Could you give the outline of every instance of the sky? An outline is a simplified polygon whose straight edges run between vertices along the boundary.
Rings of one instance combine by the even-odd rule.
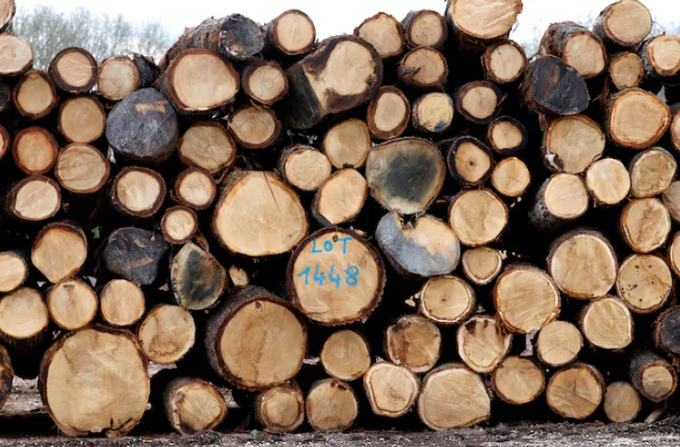
[[[411,9],[431,9],[444,13],[446,0],[342,0],[335,2],[324,0],[194,0],[187,1],[168,0],[16,0],[17,6],[30,8],[39,5],[50,5],[59,12],[67,12],[77,7],[83,7],[99,13],[122,14],[129,20],[143,22],[163,22],[171,32],[178,35],[187,27],[195,26],[205,18],[212,16],[219,17],[235,13],[240,13],[260,23],[266,23],[287,9],[301,9],[315,21],[318,39],[333,35],[352,32],[364,19],[382,11],[390,14],[401,20]],[[524,0],[524,6],[511,37],[519,43],[529,42],[536,39],[550,23],[570,20],[580,22],[587,21],[588,17],[593,17],[614,0]],[[643,0],[661,30],[671,30],[680,23],[680,0]]]

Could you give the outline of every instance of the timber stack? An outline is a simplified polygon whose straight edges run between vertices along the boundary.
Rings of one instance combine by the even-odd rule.
[[[300,10],[288,10],[263,26],[240,14],[208,19],[183,34],[158,63],[143,55],[115,56],[98,62],[83,48],[64,48],[45,71],[32,68],[31,43],[10,33],[14,1],[1,0],[0,163],[4,196],[0,229],[0,405],[9,395],[13,377],[38,378],[44,405],[60,431],[70,436],[129,433],[142,420],[148,406],[168,428],[186,434],[218,427],[260,428],[274,433],[414,426],[436,430],[523,418],[631,422],[673,407],[680,363],[680,313],[674,284],[680,275],[680,185],[677,177],[680,131],[680,36],[651,34],[653,16],[638,0],[620,0],[603,10],[592,30],[573,22],[554,23],[546,31],[534,56],[508,38],[523,6],[521,0],[450,0],[444,11],[414,10],[401,21],[383,11],[359,24],[352,34],[317,40],[313,20]],[[172,366],[150,379],[149,362]],[[231,389],[238,408],[227,406],[224,389]]]

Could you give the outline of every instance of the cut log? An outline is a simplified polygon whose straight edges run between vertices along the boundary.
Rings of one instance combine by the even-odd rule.
[[[671,218],[668,210],[658,198],[647,198],[645,199],[636,199],[629,202],[622,212],[620,223],[625,242],[635,251],[641,253],[649,253],[659,248],[665,244],[671,230]]]
[[[61,104],[59,114],[59,131],[66,139],[73,143],[90,143],[100,138],[104,133],[107,123],[107,116],[101,104],[95,97],[83,96],[68,99]]]
[[[28,277],[29,271],[28,263],[24,255],[18,252],[8,251],[0,252],[0,293],[7,293],[15,290],[25,283]]]
[[[632,355],[630,363],[630,376],[631,382],[637,391],[643,396],[653,402],[662,402],[671,396],[676,390],[678,379],[675,371],[670,363],[652,351],[639,351]]]
[[[412,371],[405,367],[386,362],[380,362],[371,366],[364,375],[364,388],[374,414],[385,417],[397,418],[407,413],[414,406],[419,390],[419,380]]]
[[[1,3],[0,8],[0,30],[5,30],[10,24],[14,16],[16,11],[15,4],[15,0],[6,0]],[[0,402],[4,402],[5,399],[0,398]],[[11,376],[9,381],[11,387]],[[11,371],[11,364],[8,369]],[[4,389],[5,387],[1,388]]]
[[[398,68],[398,75],[400,80],[409,86],[424,89],[437,89],[441,88],[446,84],[448,76],[448,66],[445,58],[441,52],[429,47],[417,47],[406,54],[401,61]]]
[[[324,138],[323,143],[323,151],[331,162],[335,168],[341,169],[347,167],[351,167],[357,169],[364,165],[372,145],[370,132],[366,123],[358,119],[350,119],[334,125],[329,129]]]
[[[287,289],[292,303],[307,317],[317,323],[331,326],[348,324],[368,317],[381,301],[385,282],[385,271],[383,262],[377,250],[350,231],[334,228],[328,228],[317,231],[301,242],[293,254],[287,268]]]
[[[41,127],[29,127],[19,132],[15,137],[12,146],[12,154],[16,166],[26,174],[31,175],[40,175],[49,172],[55,164],[59,148],[55,137],[48,131]]]
[[[127,332],[103,327],[94,327],[81,330],[60,339],[48,351],[42,360],[39,387],[45,407],[60,430],[70,436],[83,436],[88,434],[105,432],[110,436],[124,435],[138,424],[144,413],[149,399],[150,385],[146,361],[133,335]]]
[[[615,251],[607,239],[600,233],[588,230],[578,230],[567,233],[556,240],[548,256],[548,271],[562,292],[570,297],[578,299],[590,299],[606,295],[614,285],[618,271],[618,263]]]
[[[302,366],[307,346],[307,331],[301,318],[293,312],[289,303],[261,288],[247,287],[223,302],[222,306],[212,313],[206,324],[205,344],[208,358],[213,369],[225,379],[236,386],[250,390],[263,390],[282,384],[295,376]]]
[[[473,137],[469,136],[462,136],[454,139],[449,144],[447,155],[447,162],[449,173],[461,186],[468,187],[479,185],[485,182],[491,174],[494,169],[495,165],[493,154],[489,148],[480,141]]]
[[[462,267],[466,276],[470,281],[479,286],[483,286],[488,284],[496,278],[501,271],[503,264],[504,257],[498,250],[488,247],[469,248],[463,253],[462,260]]]
[[[484,125],[488,124],[498,116],[503,98],[501,91],[495,85],[490,82],[484,81],[474,81],[461,86],[456,93],[456,109],[465,119],[475,124],[479,124]]]
[[[586,110],[590,102],[590,98],[585,81],[577,70],[555,56],[543,56],[538,58],[529,65],[521,88],[521,92],[525,103],[529,108],[540,113],[565,116],[579,114]]]
[[[124,227],[114,231],[109,235],[106,247],[103,253],[104,266],[110,271],[128,280],[141,285],[150,285],[156,280],[159,262],[167,250],[168,246],[161,234],[132,227]]]
[[[609,65],[609,75],[613,84],[617,90],[623,90],[638,87],[643,79],[645,74],[643,64],[641,58],[636,54],[632,52],[622,52],[611,57]]]
[[[567,221],[572,221],[582,216],[589,209],[589,196],[584,181],[577,175],[561,173],[552,175],[541,187],[536,196],[528,217],[533,225],[542,230],[547,231],[554,229]]]
[[[391,86],[383,86],[378,91],[375,96],[371,101],[368,109],[366,122],[373,136],[378,139],[387,140],[401,136],[408,126],[411,112],[410,107],[410,103],[402,91],[395,87]]]
[[[303,394],[298,386],[287,384],[283,384],[272,388],[260,394],[256,400],[256,417],[266,432],[273,433],[284,433],[293,432],[298,429],[304,421],[305,415],[305,403]]]
[[[652,27],[652,18],[650,12],[643,4],[636,0],[622,0],[610,5],[601,12],[596,21],[593,27],[593,31],[602,38],[605,43],[624,47],[633,48],[642,42],[650,32]]]
[[[669,247],[668,251],[668,255],[669,263],[675,275],[680,276],[680,233],[676,233]]]
[[[65,330],[71,331],[80,329],[92,322],[96,316],[99,304],[98,299],[96,294],[88,284],[81,280],[77,279],[69,279],[59,283],[52,288],[47,296],[47,301],[50,317],[59,327]]]
[[[468,367],[477,373],[490,373],[500,364],[507,355],[510,349],[512,338],[512,334],[506,331],[502,325],[494,317],[486,315],[476,315],[460,325],[457,331],[457,347],[459,356]]]
[[[656,196],[665,192],[670,186],[676,175],[678,166],[676,161],[672,154],[665,150],[657,147],[643,151],[635,156],[631,162],[630,168],[631,188],[631,195],[636,198],[644,198]]]
[[[138,163],[155,165],[161,163],[169,158],[176,149],[178,140],[178,127],[176,113],[165,97],[155,89],[145,88],[129,94],[113,108],[109,114],[106,124],[106,137],[110,146],[116,154],[127,160]]]
[[[119,101],[129,94],[140,88],[149,86],[143,84],[140,71],[133,60],[127,57],[116,56],[108,58],[100,64],[97,82],[97,87],[100,94],[106,99],[113,101]]]
[[[482,43],[505,36],[511,31],[518,15],[522,10],[522,0],[495,0],[492,4],[484,0],[450,0],[447,5],[447,18],[455,33],[464,38]]]
[[[449,210],[449,222],[460,242],[464,245],[470,247],[477,247],[485,245],[497,240],[508,224],[508,210],[504,203],[492,192],[486,189],[468,190],[461,193],[452,200]]]
[[[594,366],[583,364],[577,364],[563,368],[556,372],[551,378],[546,389],[546,397],[548,405],[555,413],[565,418],[580,420],[586,419],[594,413],[600,405],[603,399],[604,389],[604,382],[601,374]]]
[[[595,161],[601,157],[605,149],[606,137],[601,127],[594,121],[583,114],[569,117],[558,118],[551,121],[544,134],[543,145],[543,155],[546,166],[556,172],[565,172],[571,174],[578,174],[583,172]]]
[[[440,49],[446,42],[448,35],[448,27],[445,19],[440,13],[430,10],[420,10],[409,12],[402,22],[404,29],[404,34],[407,45],[411,48],[420,47],[430,47],[436,49]]]
[[[218,19],[208,18],[193,28],[188,28],[170,48],[161,59],[159,66],[166,69],[179,54],[189,49],[207,49],[217,53],[221,56],[238,61],[244,61],[260,53],[264,47],[264,38],[261,27],[254,21],[240,14],[235,14]]]
[[[19,80],[13,91],[13,101],[18,112],[23,116],[30,119],[37,119],[42,118],[50,114],[57,104],[58,99],[54,84],[45,72],[38,70],[31,70],[22,76]]]
[[[14,371],[12,366],[11,359],[7,351],[4,347],[0,347],[0,409],[5,404],[11,392],[14,375]]]
[[[386,328],[385,335],[385,350],[389,360],[398,365],[403,365],[415,373],[424,373],[432,369],[436,364],[440,356],[442,340],[441,334],[437,326],[429,320],[419,315],[407,315],[402,317],[394,324]]]
[[[197,215],[191,208],[184,206],[176,206],[166,210],[161,221],[161,229],[164,237],[167,242],[173,244],[183,244],[192,238],[198,231],[199,224]]]
[[[367,370],[371,365],[371,355],[369,345],[363,336],[357,332],[349,330],[341,330],[332,334],[325,342],[320,352],[320,361],[325,371],[331,376],[339,380],[348,381],[352,381],[362,377]]]
[[[506,84],[511,83],[519,79],[524,72],[527,64],[527,57],[521,46],[512,40],[507,40],[496,43],[488,47],[482,57],[482,64],[485,74],[485,78],[489,81],[500,84]]]
[[[223,183],[223,193],[215,209],[212,220],[213,233],[224,246],[234,253],[255,257],[270,256],[288,252],[302,240],[308,231],[308,224],[305,212],[296,193],[277,176],[271,172],[237,171],[229,175]]]
[[[166,193],[166,186],[163,177],[157,172],[147,168],[139,167],[126,167],[115,177],[111,192],[111,202],[114,208],[122,214],[134,217],[145,218],[151,217],[159,211],[165,199]]]
[[[554,55],[561,58],[568,64],[575,68],[584,79],[594,78],[604,72],[607,65],[607,52],[601,39],[586,28],[574,22],[561,22],[551,24],[545,32],[539,46],[539,52],[542,56],[549,55]]]
[[[33,52],[30,43],[23,39],[8,33],[2,33],[0,36],[0,48],[3,48],[3,53],[0,59],[0,76],[6,77],[17,76],[22,74],[31,68],[33,63]]]
[[[680,307],[675,305],[662,312],[656,319],[653,332],[656,347],[674,355],[680,354],[680,337],[677,337],[680,333],[678,329],[680,326]]]
[[[642,403],[639,394],[631,384],[627,382],[615,382],[608,385],[605,392],[604,403],[604,410],[607,417],[611,422],[618,423],[629,423],[634,421],[637,417],[642,407]]]
[[[29,351],[38,347],[48,338],[48,328],[50,321],[49,312],[41,294],[37,290],[24,287],[4,296],[0,301],[0,338],[4,346],[24,354]]]
[[[314,127],[330,114],[336,114],[353,108],[371,99],[375,94],[382,83],[383,73],[382,61],[374,48],[359,38],[352,36],[339,36],[328,39],[314,52],[288,69],[287,74],[290,88],[287,105],[288,121],[293,128],[306,129]]]
[[[177,148],[180,160],[187,166],[194,166],[202,168],[213,174],[217,173],[232,165],[235,159],[237,152],[237,147],[231,136],[221,124],[216,122],[196,122],[184,133],[178,144]]]
[[[526,191],[530,185],[531,181],[531,174],[525,163],[517,157],[508,157],[497,164],[491,175],[491,184],[496,191],[505,197],[514,198],[522,196]]]
[[[606,106],[606,112],[605,127],[612,142],[620,146],[633,149],[644,149],[653,145],[664,135],[670,124],[671,116],[667,105],[653,94],[637,88],[625,90],[613,96]],[[646,110],[642,116],[639,110]]]
[[[88,245],[85,233],[75,224],[65,221],[61,221],[46,225],[35,238],[31,252],[31,262],[50,282],[55,284],[76,274],[82,267],[87,257]]]
[[[524,149],[528,143],[528,135],[526,130],[520,121],[508,116],[501,116],[492,121],[489,125],[487,131],[487,141],[490,147],[497,153],[501,155],[511,155]]]
[[[643,43],[639,51],[645,72],[649,78],[663,81],[676,75],[680,70],[680,36],[664,34],[653,37]]]
[[[87,92],[94,86],[97,81],[98,75],[98,68],[97,63],[93,56],[86,50],[82,48],[70,47],[62,50],[57,53],[52,60],[49,67],[49,73],[57,87],[64,92],[72,94],[78,94]]]
[[[420,419],[428,428],[435,430],[441,430],[474,425],[490,419],[491,407],[490,396],[484,383],[480,376],[474,373],[462,365],[456,364],[448,364],[440,367],[426,375],[422,382],[421,389],[417,403],[417,408]]]
[[[197,378],[179,377],[172,380],[163,388],[162,395],[163,411],[166,418],[174,430],[183,435],[190,435],[217,427],[227,416],[228,409],[225,399],[216,386],[209,382]]]
[[[633,254],[623,261],[620,267],[616,284],[617,294],[632,311],[639,314],[647,314],[657,311],[665,305],[673,290],[673,278],[668,264],[661,258],[651,255]]]
[[[435,92],[426,94],[420,97],[414,102],[411,117],[412,125],[414,129],[422,133],[429,134],[439,134],[444,133],[449,130],[453,122],[455,109],[453,99],[446,93]]]
[[[534,401],[544,391],[546,382],[545,373],[542,368],[530,359],[511,356],[505,359],[494,372],[491,378],[491,383],[495,393],[501,400],[512,405],[522,405]]]
[[[327,379],[315,383],[311,387],[306,399],[306,415],[308,424],[316,431],[331,431],[338,432],[348,430],[356,419],[358,415],[359,407],[357,397],[352,389],[348,384],[332,379]]]
[[[581,331],[586,339],[595,347],[608,350],[621,350],[629,346],[633,340],[633,318],[629,310],[624,302],[617,298],[611,297],[605,297],[591,302],[583,310],[581,317]]]
[[[266,27],[265,32],[266,44],[286,56],[297,56],[305,54],[311,51],[314,47],[316,36],[316,30],[313,21],[307,14],[299,10],[287,10],[281,14]]]
[[[279,163],[279,170],[284,179],[290,184],[302,191],[315,191],[330,177],[332,169],[331,164],[327,156],[310,146],[299,144],[290,146],[283,151]]]
[[[144,318],[139,327],[137,334],[141,349],[149,360],[159,364],[171,364],[180,360],[194,345],[196,333],[196,327],[193,318],[189,312],[180,306],[162,304],[150,310]]]
[[[581,333],[578,328],[569,322],[556,320],[545,325],[538,334],[537,342],[536,346],[537,356],[541,362],[549,366],[556,367],[560,367],[572,362],[576,359],[583,346],[583,339]]]
[[[406,276],[414,276],[426,278],[449,274],[458,266],[461,251],[459,242],[451,227],[435,217],[423,215],[413,222],[406,222],[397,214],[393,212],[384,216],[378,224],[375,235],[376,239],[384,254],[396,271]]]
[[[669,132],[671,142],[676,150],[680,150],[680,107],[676,111],[674,106],[674,112],[673,114]]]
[[[498,316],[507,329],[513,332],[521,334],[528,334],[539,331],[544,325],[554,320],[559,316],[561,303],[559,290],[550,276],[542,270],[534,267],[518,265],[508,267],[498,279],[493,290],[493,297]]]
[[[217,186],[213,178],[208,171],[201,169],[203,168],[194,167],[185,170],[180,174],[175,182],[173,190],[173,196],[179,203],[198,211],[206,209],[211,206],[217,194]]]
[[[372,45],[377,51],[381,58],[386,59],[398,56],[402,54],[404,50],[404,30],[402,24],[392,16],[385,13],[381,12],[367,19],[355,29],[354,34]]]
[[[608,206],[618,205],[628,196],[631,186],[630,174],[621,161],[613,158],[604,158],[591,164],[586,173],[586,184],[595,205]]]
[[[247,272],[243,269],[233,264],[228,270],[229,279],[231,280],[232,284],[236,287],[247,287],[250,283],[250,277]]]
[[[278,102],[285,97],[288,91],[288,83],[285,72],[277,62],[261,60],[253,63],[247,66],[241,75],[243,89],[246,94],[257,102],[266,106],[270,106]]]
[[[325,181],[319,188],[315,196],[310,210],[312,215],[321,225],[326,226],[340,225],[354,219],[363,209],[368,193],[368,187],[366,179],[355,169],[347,168],[336,172]]]
[[[173,258],[170,271],[171,286],[176,303],[189,310],[203,310],[213,307],[221,296],[226,286],[226,270],[211,254],[189,241],[182,248]]]
[[[238,74],[231,64],[214,51],[203,49],[190,49],[181,52],[172,61],[161,78],[161,90],[179,113],[187,115],[207,115],[231,103],[234,99],[240,87],[240,82]]]
[[[13,102],[13,88],[14,86],[10,84],[7,80],[0,80],[0,112],[8,111]]]
[[[456,324],[468,318],[476,308],[476,298],[474,289],[467,283],[463,280],[455,276],[443,276],[430,279],[423,286],[418,294],[419,300],[419,310],[421,314],[430,320],[438,324],[447,325],[451,325]]]
[[[422,213],[428,208],[438,195],[442,187],[446,173],[446,168],[443,158],[435,145],[427,140],[414,138],[402,138],[375,146],[371,150],[368,157],[366,167],[366,175],[372,196],[385,208],[403,215]]]
[[[7,152],[10,146],[10,142],[11,138],[9,134],[5,128],[0,124],[0,159],[2,159]],[[0,83],[1,86],[1,80]]]
[[[54,169],[54,175],[61,187],[75,194],[92,194],[101,190],[108,181],[111,169],[108,159],[96,148],[89,145],[77,143],[73,143],[65,147],[59,152]]]
[[[242,146],[249,149],[263,149],[269,147],[275,143],[281,132],[281,123],[273,110],[255,105],[251,105],[237,111],[230,116],[228,124],[228,128],[236,141]]]
[[[677,222],[680,222],[680,181],[675,181],[670,184],[668,189],[663,193],[662,198],[663,203],[669,211],[672,219]]]
[[[117,327],[125,327],[130,326],[138,322],[144,314],[146,309],[145,298],[141,288],[134,283],[123,279],[115,279],[108,282],[103,288],[100,294],[100,309],[102,317],[108,324]]]
[[[10,190],[7,197],[9,210],[13,216],[21,220],[34,222],[43,221],[55,216],[61,208],[61,196],[59,187],[52,179],[41,176],[33,176],[25,179],[20,182]]]

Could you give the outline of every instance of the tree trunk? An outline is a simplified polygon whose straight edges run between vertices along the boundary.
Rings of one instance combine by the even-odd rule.
[[[636,0],[621,0],[610,5],[603,10],[598,17],[593,27],[593,31],[609,46],[617,47],[633,48],[637,46],[645,39],[652,29],[652,18],[650,12],[643,4]]]
[[[623,200],[627,198],[631,187],[631,181],[629,172],[622,162],[613,158],[604,158],[591,164],[586,173],[586,185],[594,202],[594,206],[612,206],[620,204]]]
[[[348,382],[362,377],[371,364],[371,355],[369,346],[366,340],[360,333],[349,330],[339,330],[331,335],[325,342],[320,353],[320,361],[324,369],[331,377]]]
[[[562,173],[551,176],[541,187],[536,196],[528,217],[533,225],[543,231],[550,231],[556,229],[568,221],[572,221],[584,215],[589,207],[589,196],[584,181],[577,175]]]
[[[503,100],[503,95],[496,85],[486,81],[474,81],[461,86],[456,93],[456,109],[464,118],[474,124],[487,125],[497,117],[500,112],[500,107]]]
[[[461,136],[455,138],[450,142],[445,143],[448,147],[447,158],[447,162],[449,173],[461,186],[466,187],[476,186],[482,184],[488,179],[495,167],[495,162],[493,154],[489,148],[480,141],[473,137],[469,136]]]
[[[444,160],[436,146],[428,140],[412,138],[403,138],[390,141],[373,147],[368,156],[366,167],[366,175],[372,196],[385,208],[403,215],[422,213],[428,208],[438,195],[443,185],[446,172]]]
[[[392,86],[382,86],[370,102],[367,114],[367,123],[372,135],[376,138],[382,140],[389,140],[401,136],[407,129],[411,115],[410,104],[403,92],[397,88]]]
[[[222,295],[226,285],[226,270],[211,254],[189,241],[182,248],[173,258],[170,273],[171,286],[175,302],[188,310],[204,310],[213,307]]]
[[[660,256],[633,254],[621,263],[617,278],[616,285],[617,294],[632,311],[639,314],[647,314],[655,312],[664,306],[672,294],[673,288],[673,278],[668,265]]]
[[[478,247],[488,244],[497,240],[508,224],[508,210],[504,203],[492,192],[486,189],[473,189],[462,192],[453,199],[449,211],[449,222],[460,242],[464,245],[470,247]]]
[[[139,286],[132,282],[122,279],[115,279],[108,282],[103,288],[100,293],[100,308],[102,319],[112,326],[117,327],[126,327],[131,326],[138,322],[143,316],[146,310],[145,297]]]
[[[631,88],[638,88],[645,75],[645,70],[641,59],[636,53],[630,52],[623,52],[610,56],[609,71],[610,78],[615,88],[619,90],[625,90]]]
[[[428,215],[422,215],[413,222],[406,222],[397,214],[393,212],[384,216],[378,224],[375,234],[376,239],[383,253],[393,266],[395,270],[405,276],[412,276],[426,278],[449,274],[457,267],[460,259],[461,250],[459,241],[450,226],[436,218]]]
[[[111,168],[109,161],[97,148],[89,145],[77,143],[73,143],[60,150],[56,162],[54,169],[54,176],[62,187],[72,193],[85,195],[97,193],[105,186],[109,179]]]
[[[462,260],[462,265],[463,271],[468,279],[476,285],[481,286],[487,285],[496,278],[503,268],[504,255],[498,250],[488,247],[469,248],[463,253]]]
[[[419,310],[422,315],[435,323],[442,325],[451,325],[456,324],[468,318],[476,308],[476,297],[474,289],[467,283],[463,280],[455,276],[442,276],[430,279],[423,286],[418,294],[419,300]]]
[[[610,139],[616,145],[632,149],[645,149],[655,144],[664,134],[670,125],[671,117],[669,108],[663,101],[651,93],[637,88],[622,91],[612,96],[605,106],[605,117],[603,123]],[[639,110],[645,110],[645,114],[640,114]]]
[[[315,45],[316,36],[316,32],[314,24],[311,18],[303,12],[299,10],[287,10],[280,15],[265,27],[265,39],[267,46],[284,56],[300,56],[312,51]]]
[[[340,169],[347,167],[358,169],[364,165],[372,145],[369,128],[365,122],[358,119],[350,119],[334,125],[326,132],[322,143],[323,151],[335,168]]]
[[[600,405],[603,399],[604,389],[604,380],[601,374],[595,367],[585,364],[575,364],[557,371],[551,378],[546,389],[546,397],[548,405],[555,413],[565,418],[580,420],[586,419],[594,413]]]
[[[295,129],[308,129],[314,127],[330,114],[336,114],[353,108],[371,99],[375,94],[382,83],[383,73],[382,61],[374,48],[359,38],[351,36],[338,36],[324,41],[316,51],[286,70],[290,88],[287,102],[288,122]]]
[[[531,110],[542,113],[565,116],[574,115],[584,112],[588,107],[590,99],[586,83],[577,70],[560,59],[554,56],[543,56],[534,60],[527,68],[521,90],[525,105]]]
[[[235,171],[228,175],[222,184],[222,195],[217,204],[212,219],[213,233],[224,246],[233,253],[254,257],[270,256],[289,252],[304,238],[308,230],[308,224],[305,212],[296,193],[272,172],[244,171]]]
[[[604,405],[604,410],[607,417],[612,423],[629,423],[634,421],[637,417],[642,407],[642,403],[639,394],[632,385],[627,382],[615,382],[608,385],[605,392]]]
[[[217,174],[232,165],[236,158],[237,148],[233,138],[220,122],[199,121],[191,125],[185,132],[179,141],[177,149],[180,160],[189,167],[195,166],[206,170],[212,174]]]
[[[602,349],[618,351],[622,350],[629,346],[633,340],[633,318],[630,311],[620,299],[609,296],[592,301],[583,309],[581,316],[581,330],[586,340],[596,347]]]
[[[340,225],[352,220],[362,211],[368,195],[368,188],[366,179],[356,170],[349,168],[338,171],[332,175],[318,188],[310,209],[311,214],[322,226],[329,226]]]
[[[494,372],[491,378],[491,383],[494,391],[501,400],[512,405],[522,405],[533,401],[544,392],[546,381],[544,369],[530,359],[511,356],[505,359]]]
[[[109,235],[106,247],[103,252],[104,265],[109,271],[126,279],[141,285],[150,285],[155,281],[158,271],[159,262],[166,252],[168,247],[161,234],[133,227],[124,227],[116,230]]]
[[[476,315],[460,325],[457,331],[457,347],[459,356],[469,368],[478,373],[491,373],[502,362],[509,352],[513,336],[499,323],[495,317],[486,315]]]
[[[228,124],[228,128],[238,144],[248,149],[264,149],[273,145],[278,139],[281,133],[282,126],[274,111],[268,108],[252,105],[237,111],[230,116]]]
[[[522,47],[512,40],[500,41],[488,47],[482,57],[482,63],[486,79],[494,83],[503,84],[507,84],[512,83],[519,79],[524,72],[527,65],[527,57]]]
[[[385,13],[381,12],[367,19],[355,29],[354,34],[370,44],[375,48],[381,58],[386,59],[398,56],[402,54],[404,50],[404,30],[402,24],[392,16]]]
[[[191,435],[206,430],[210,430],[218,426],[227,416],[227,402],[214,384],[197,378],[179,377],[172,380],[163,388],[162,393],[163,412],[171,427],[182,435]]]
[[[305,406],[304,395],[298,386],[287,384],[277,386],[273,387],[259,395],[256,400],[256,409],[255,414],[260,424],[264,427],[264,431],[271,433],[287,433],[296,431],[304,421],[305,415]]]
[[[241,74],[242,84],[244,92],[251,98],[261,104],[267,106],[271,106],[284,98],[288,92],[288,82],[285,73],[279,64],[273,61],[260,60],[248,65]]]
[[[157,172],[147,168],[139,167],[126,167],[114,178],[111,194],[111,202],[114,208],[119,212],[124,215],[141,218],[149,218],[155,215],[160,209],[166,197],[166,186],[164,178]]]
[[[509,116],[501,116],[492,121],[488,127],[486,136],[488,145],[497,153],[501,155],[511,155],[521,151],[527,146],[529,137],[526,129],[522,123],[516,119]]]
[[[517,157],[509,157],[500,161],[495,167],[491,175],[491,183],[494,189],[500,194],[509,198],[516,198],[522,196],[527,190],[531,183],[531,174],[525,163]]]
[[[317,190],[330,177],[332,168],[331,164],[326,155],[308,145],[298,144],[286,148],[282,153],[278,164],[281,175],[289,184],[302,191],[308,192]]]
[[[670,363],[652,351],[639,351],[632,355],[630,363],[630,378],[632,383],[636,390],[646,398],[653,402],[661,402],[669,398],[676,390],[678,379],[675,371]]]
[[[84,436],[88,434],[105,432],[111,436],[124,435],[136,426],[144,415],[150,392],[150,386],[146,360],[132,334],[127,332],[99,326],[95,326],[69,334],[55,343],[44,356],[41,366],[39,386],[43,401],[50,415],[61,431],[70,436]]]
[[[559,118],[551,120],[544,134],[542,151],[545,164],[551,170],[555,172],[563,172],[571,174],[579,174],[587,170],[590,165],[601,157],[605,149],[606,137],[600,125],[585,115],[578,115],[574,116]]]
[[[207,171],[197,167],[193,167],[185,170],[179,175],[175,182],[172,194],[174,199],[180,203],[194,210],[199,211],[206,209],[211,206],[214,201],[217,194],[217,186],[211,174]]]
[[[31,251],[31,262],[47,280],[54,284],[77,274],[87,259],[88,247],[86,235],[78,225],[65,221],[60,221],[46,225],[35,238]]]
[[[537,358],[543,363],[552,367],[561,367],[575,360],[583,346],[583,339],[581,333],[578,328],[569,322],[556,320],[544,326],[539,332],[536,345]]]
[[[429,47],[439,50],[446,43],[448,35],[448,27],[445,19],[440,13],[430,10],[418,10],[409,12],[402,22],[406,42],[409,48],[421,47]]]
[[[488,420],[491,415],[491,403],[489,393],[481,377],[460,364],[446,364],[428,373],[423,380],[417,403],[417,410],[421,421],[432,430],[442,430],[475,425]]]
[[[107,115],[101,103],[93,96],[80,96],[67,99],[61,104],[59,114],[59,132],[70,142],[88,144],[98,139],[105,133],[107,122]]]
[[[625,241],[633,250],[639,253],[649,253],[659,248],[664,245],[671,231],[671,222],[670,215],[668,210],[658,198],[647,198],[645,199],[637,199],[631,200],[622,212],[620,224]]]
[[[364,388],[374,414],[385,417],[397,418],[407,413],[414,406],[419,390],[419,382],[414,372],[405,367],[386,362],[380,362],[371,366],[364,375]]]
[[[21,181],[10,190],[7,197],[9,211],[12,216],[23,221],[34,222],[43,221],[55,216],[61,208],[61,199],[60,188],[52,179],[41,176],[31,176]]]
[[[150,362],[161,364],[170,364],[175,363],[182,359],[185,355],[194,345],[196,333],[196,326],[192,315],[182,307],[173,305],[161,304],[148,312],[141,323],[137,332],[137,336],[142,350]]]
[[[61,282],[54,286],[49,292],[47,296],[47,304],[51,319],[61,328],[68,331],[78,330],[90,324],[96,317],[99,305],[99,301],[96,294],[87,283],[79,279],[70,279]]]
[[[418,98],[414,103],[412,108],[411,119],[413,128],[421,133],[428,134],[441,134],[445,133],[451,128],[454,118],[455,109],[453,100],[447,93],[435,92],[433,93],[428,93]]]
[[[607,66],[607,52],[601,39],[586,28],[573,22],[552,23],[545,32],[539,46],[539,52],[542,56],[549,55],[557,56],[576,69],[584,79],[594,78],[604,72]]]
[[[356,419],[358,415],[359,407],[357,398],[351,387],[345,383],[332,379],[327,379],[315,383],[311,387],[306,399],[306,413],[307,421],[312,428],[317,431],[335,431],[340,432],[349,429]]]
[[[179,245],[183,244],[190,240],[199,231],[199,224],[198,217],[194,211],[188,207],[180,205],[167,209],[161,221],[161,229],[165,240],[169,243]]]
[[[20,78],[13,91],[12,95],[14,104],[20,115],[29,119],[34,120],[42,118],[50,114],[59,102],[54,84],[45,72],[38,70],[30,70]]]
[[[381,301],[385,282],[385,269],[378,251],[354,233],[347,230],[336,228],[325,228],[314,233],[301,242],[293,254],[287,268],[287,289],[292,303],[298,308],[300,312],[318,324],[330,326],[349,324],[363,319],[369,316]]]
[[[57,87],[64,92],[72,94],[79,94],[89,92],[97,81],[98,75],[98,66],[96,61],[92,55],[86,50],[82,48],[72,47],[62,50],[53,57],[49,67],[49,73]]]
[[[661,148],[653,148],[644,151],[636,155],[631,162],[630,167],[631,189],[631,195],[636,198],[644,198],[656,196],[664,193],[670,186],[676,176],[678,164],[672,154]]]
[[[430,371],[436,364],[440,356],[442,340],[441,334],[437,326],[429,320],[419,315],[406,315],[385,330],[385,350],[389,360],[398,365],[403,365],[415,373],[424,373]]]
[[[221,376],[236,386],[250,390],[263,390],[282,384],[294,377],[301,368],[307,345],[307,331],[301,318],[293,312],[289,304],[264,289],[256,287],[248,287],[238,292],[211,314],[206,324],[205,345],[211,367]]]
[[[448,76],[448,67],[446,59],[442,53],[430,47],[417,47],[406,54],[400,62],[397,73],[400,80],[409,86],[421,89],[440,90],[446,85]]]
[[[54,165],[59,151],[58,143],[52,133],[41,127],[29,127],[19,132],[14,138],[12,146],[12,154],[14,163],[21,171],[30,176],[35,175],[42,175],[48,173]]]

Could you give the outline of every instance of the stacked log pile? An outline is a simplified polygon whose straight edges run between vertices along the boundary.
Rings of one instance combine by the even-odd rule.
[[[401,22],[385,12],[366,19],[353,33],[317,42],[313,21],[301,11],[288,10],[264,26],[240,15],[209,19],[186,31],[157,64],[143,55],[117,56],[97,63],[85,48],[64,48],[45,72],[31,68],[31,44],[7,32],[0,35],[0,166],[5,193],[0,230],[0,404],[9,394],[13,377],[38,378],[43,401],[58,428],[70,437],[92,433],[126,434],[141,421],[150,400],[153,412],[182,434],[218,427],[261,428],[271,432],[407,426],[437,430],[496,421],[546,419],[633,421],[672,407],[680,355],[680,313],[674,285],[680,271],[680,181],[676,181],[680,129],[680,36],[650,36],[652,16],[638,0],[621,0],[604,9],[592,30],[571,22],[553,23],[544,34],[538,53],[530,57],[508,36],[522,8],[521,0],[450,0],[444,12],[412,11]],[[4,30],[14,13],[12,0],[0,1]],[[148,362],[175,366],[149,379]],[[222,387],[231,388],[239,409],[227,409]]]

